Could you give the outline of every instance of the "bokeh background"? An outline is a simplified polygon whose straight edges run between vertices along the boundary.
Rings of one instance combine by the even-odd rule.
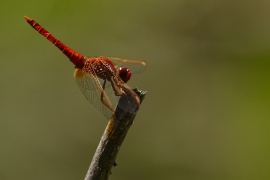
[[[122,146],[117,159],[118,166],[113,169],[112,180],[140,179],[171,180],[210,180],[269,179],[270,161],[269,129],[270,121],[270,70],[270,1],[235,0],[205,1],[171,0],[163,1],[149,0],[145,1],[137,0],[123,1],[125,0],[106,1],[88,0],[74,1],[55,0],[39,1],[28,0],[26,1],[2,1],[0,8],[0,49],[1,55],[0,68],[0,179],[55,180],[63,179],[68,180],[83,179],[107,122],[103,115],[88,103],[75,83],[73,76],[74,67],[64,55],[49,42],[30,27],[23,18],[24,14],[37,21],[63,42],[86,56],[114,56],[129,59],[139,59],[147,61],[149,67],[142,73],[134,75],[128,85],[149,91]]]

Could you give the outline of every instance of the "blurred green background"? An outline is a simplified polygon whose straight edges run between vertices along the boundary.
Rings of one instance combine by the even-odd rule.
[[[26,15],[37,21],[58,38],[68,45],[86,56],[114,56],[129,59],[140,59],[148,62],[148,68],[142,73],[134,75],[128,85],[149,91],[117,157],[118,166],[113,169],[112,180],[140,179],[171,180],[210,180],[269,179],[270,159],[269,151],[270,89],[269,81],[270,73],[270,1],[258,0],[216,1],[212,0],[204,1],[173,0],[163,1],[150,0],[146,1],[135,0],[127,1],[122,0],[108,1],[72,1],[56,0],[38,1],[27,1],[2,1],[0,8],[1,19],[0,38],[1,66],[0,81],[0,179],[55,180],[63,179],[67,180],[84,179],[94,153],[107,122],[103,115],[88,103],[77,86],[73,77],[74,67],[62,53],[27,24],[22,16]]]

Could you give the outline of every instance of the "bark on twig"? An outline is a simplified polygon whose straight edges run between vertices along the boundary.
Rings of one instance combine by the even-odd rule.
[[[118,105],[115,111],[115,113],[109,121],[107,126],[103,134],[99,144],[93,158],[85,178],[85,180],[107,180],[111,172],[112,167],[117,165],[115,161],[119,150],[124,139],[130,127],[133,123],[135,117],[138,110],[139,106],[134,103],[126,102],[124,98],[120,98]],[[141,103],[144,98],[146,94],[146,91],[141,91],[137,89],[133,89],[138,96]],[[128,111],[120,108],[121,107],[125,107],[128,106]],[[129,95],[131,94],[126,94]]]

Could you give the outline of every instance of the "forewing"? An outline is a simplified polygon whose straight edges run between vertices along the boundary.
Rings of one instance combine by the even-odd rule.
[[[122,66],[126,67],[131,70],[132,73],[139,73],[145,70],[147,65],[145,61],[137,60],[129,60],[113,57],[108,57],[109,60],[112,61],[115,66],[116,70],[117,69]]]
[[[108,119],[110,119],[115,110],[116,104],[119,101],[113,96],[109,98],[108,94],[111,96],[113,90],[112,90],[111,86],[106,86],[104,91],[102,86],[104,82],[104,81],[93,74],[86,72],[85,71],[80,69],[76,69],[75,72],[75,78],[79,88],[89,102],[96,108]],[[108,108],[103,102],[102,104],[101,97],[103,93],[103,98],[104,102],[110,106],[110,108]],[[110,82],[105,82],[108,83]]]

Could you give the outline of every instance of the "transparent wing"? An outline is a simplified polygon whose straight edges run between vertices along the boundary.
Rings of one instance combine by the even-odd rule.
[[[145,61],[137,60],[129,60],[113,57],[106,57],[111,61],[112,61],[115,66],[116,70],[117,69],[122,66],[126,67],[131,70],[132,73],[139,73],[145,70],[147,66],[147,63]]]
[[[80,69],[76,69],[75,72],[75,78],[79,88],[89,102],[98,110],[108,119],[110,119],[120,98],[119,96],[115,96],[112,87],[112,86],[107,85],[111,82],[106,82],[106,87],[103,89],[104,80],[99,78],[96,76],[85,71]],[[103,95],[103,101],[102,103],[101,99]],[[104,105],[105,102],[108,106]]]

